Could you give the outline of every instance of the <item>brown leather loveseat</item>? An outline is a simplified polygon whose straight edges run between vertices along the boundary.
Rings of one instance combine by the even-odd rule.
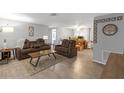
[[[29,57],[28,54],[34,52],[40,51],[43,50],[47,50],[51,48],[50,45],[46,44],[45,43],[43,39],[41,38],[40,38],[35,41],[30,41],[26,39],[24,43],[23,49],[19,48],[16,48],[15,50],[16,54],[16,58],[19,60],[21,60]]]
[[[77,56],[77,48],[75,47],[76,43],[76,41],[74,40],[69,40],[65,39],[62,41],[62,45],[56,45],[55,48],[56,53],[57,53],[64,56],[71,58],[72,57]]]

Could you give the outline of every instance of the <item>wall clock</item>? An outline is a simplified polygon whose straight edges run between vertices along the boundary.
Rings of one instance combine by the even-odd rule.
[[[112,24],[108,24],[104,26],[103,29],[103,33],[108,36],[111,36],[117,33],[118,29],[118,27],[116,25]]]

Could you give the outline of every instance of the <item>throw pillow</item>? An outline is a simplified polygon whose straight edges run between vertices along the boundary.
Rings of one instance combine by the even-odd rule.
[[[17,47],[22,49],[24,45],[25,39],[21,39],[17,41],[17,43],[16,47]]]
[[[28,39],[26,39],[24,43],[23,49],[26,49],[30,47],[30,43]]]

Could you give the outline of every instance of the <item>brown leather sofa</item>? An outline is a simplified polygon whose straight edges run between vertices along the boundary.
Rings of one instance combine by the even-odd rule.
[[[45,43],[43,39],[41,38],[40,38],[35,41],[30,41],[26,39],[24,43],[23,49],[19,48],[16,48],[15,50],[16,54],[16,58],[19,60],[21,60],[29,57],[28,54],[34,52],[40,51],[43,50],[47,50],[51,48],[50,45],[46,44]]]
[[[69,40],[65,39],[62,41],[62,45],[56,45],[55,48],[56,53],[57,53],[64,56],[71,58],[72,57],[77,56],[77,48],[75,48],[76,42],[75,40]]]

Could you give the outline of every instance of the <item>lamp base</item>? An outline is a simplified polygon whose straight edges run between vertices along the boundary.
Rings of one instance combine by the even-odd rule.
[[[4,43],[4,49],[8,48],[7,47],[7,43]]]

